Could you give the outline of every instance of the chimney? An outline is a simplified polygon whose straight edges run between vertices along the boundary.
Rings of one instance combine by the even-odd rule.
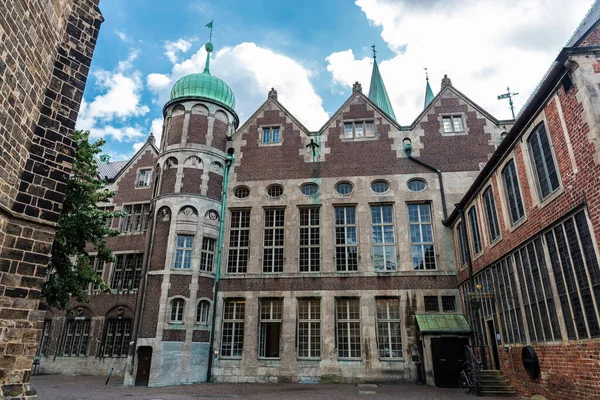
[[[110,160],[110,155],[106,154],[103,154],[99,156],[100,161],[104,163],[108,163]]]
[[[268,94],[268,98],[271,99],[277,100],[278,99],[278,95],[277,91],[273,88],[272,87]]]
[[[357,81],[353,84],[352,91],[352,93],[357,93],[355,92],[362,93],[362,88],[361,84]]]

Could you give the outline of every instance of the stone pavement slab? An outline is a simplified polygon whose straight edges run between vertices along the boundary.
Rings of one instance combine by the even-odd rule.
[[[408,383],[402,384],[379,384],[375,387],[364,388],[354,384],[201,384],[153,388],[139,387],[122,387],[122,378],[113,377],[107,386],[104,385],[106,377],[88,376],[74,376],[42,375],[31,377],[31,381],[36,387],[40,400],[131,400],[135,399],[150,400],[208,400],[231,399],[266,400],[331,400],[336,399],[355,400],[446,400],[475,399],[475,397],[464,393],[458,389],[443,389]],[[507,399],[506,397],[485,397],[486,400]]]

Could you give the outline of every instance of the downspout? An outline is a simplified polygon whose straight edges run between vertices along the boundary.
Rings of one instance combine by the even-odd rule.
[[[234,162],[235,158],[233,149],[230,148],[226,157],[225,164],[223,185],[222,186],[221,199],[222,203],[221,208],[219,230],[219,236],[217,248],[217,258],[215,274],[214,292],[212,306],[212,318],[208,360],[207,373],[207,382],[211,382],[212,378],[212,372],[213,358],[217,356],[217,352],[213,350],[214,342],[216,315],[220,278],[221,267],[223,248],[223,242],[225,222],[227,192],[229,177],[229,172]]]

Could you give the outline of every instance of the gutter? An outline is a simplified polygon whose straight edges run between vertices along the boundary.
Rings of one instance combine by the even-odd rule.
[[[223,242],[226,210],[227,190],[229,178],[229,172],[234,162],[235,158],[233,148],[230,148],[226,157],[225,164],[223,186],[222,184],[221,201],[222,201],[221,208],[219,230],[219,236],[217,248],[217,258],[215,274],[214,292],[212,306],[212,316],[210,340],[209,349],[207,371],[207,382],[211,382],[212,378],[212,373],[213,359],[218,355],[218,351],[214,350],[213,351],[216,319],[216,308],[218,297],[223,248]]]

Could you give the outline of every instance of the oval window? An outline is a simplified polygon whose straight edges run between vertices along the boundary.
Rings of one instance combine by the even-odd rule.
[[[315,195],[318,191],[318,185],[314,183],[309,183],[302,185],[301,190],[302,194],[306,196],[310,196]]]
[[[275,184],[277,185],[272,185],[268,186],[266,190],[269,197],[273,198],[277,198],[281,196],[282,196],[284,190],[283,186],[279,185]]]
[[[349,195],[353,190],[353,186],[351,183],[347,182],[339,182],[335,187],[336,192],[341,195]]]
[[[416,191],[414,192],[423,191],[426,187],[426,185],[424,181],[419,179],[413,179],[408,182],[408,187],[410,191]]]
[[[384,193],[388,191],[389,191],[389,183],[385,181],[379,180],[381,181],[376,181],[371,184],[371,189],[376,193]]]
[[[239,186],[235,188],[234,189],[234,195],[236,198],[243,199],[248,197],[250,193],[250,189],[248,187],[244,186]]]

